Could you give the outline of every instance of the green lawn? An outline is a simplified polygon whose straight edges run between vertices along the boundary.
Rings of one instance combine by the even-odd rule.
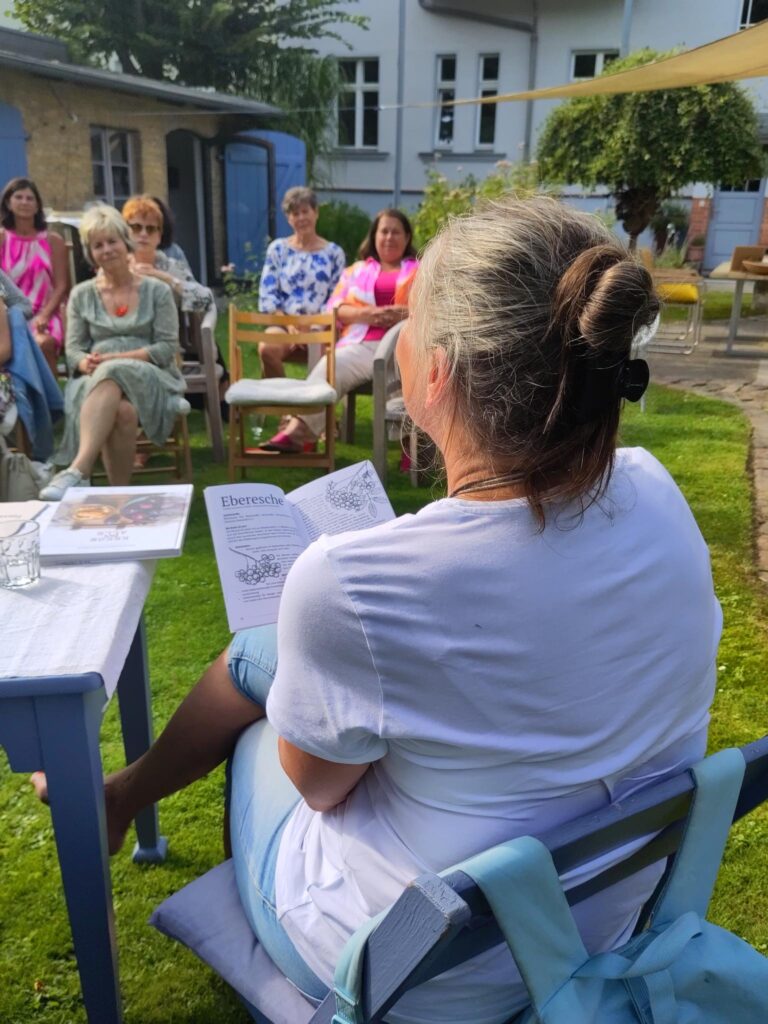
[[[711,549],[717,589],[725,614],[725,634],[719,657],[718,690],[713,714],[712,747],[748,742],[765,731],[764,680],[768,679],[768,603],[754,571],[750,482],[747,477],[749,427],[736,408],[712,400],[652,388],[645,416],[633,407],[628,411],[623,441],[648,447],[664,462],[684,489]],[[170,856],[163,866],[140,868],[130,862],[130,841],[112,864],[126,1024],[235,1024],[249,1019],[229,990],[189,953],[147,927],[147,918],[155,904],[221,860],[222,774],[219,770],[195,786],[162,803],[161,827],[170,840]],[[10,1024],[85,1024],[48,811],[34,801],[25,776],[12,774],[0,753],[0,1021]],[[201,495],[204,486],[225,481],[224,468],[211,465],[199,414],[192,415],[196,496],[183,559],[160,562],[146,610],[155,720],[158,730],[207,663],[223,648],[229,638]],[[714,905],[714,917],[768,952],[768,812],[758,812],[735,828]],[[390,454],[390,496],[398,513],[415,510],[441,488],[412,490],[397,469],[398,455],[393,444]],[[102,729],[103,758],[108,771],[122,764],[117,705],[111,704]],[[362,400],[359,447],[340,446],[340,465],[366,458],[370,450],[369,408]],[[275,470],[269,479],[288,489],[310,478],[306,471]]]
[[[708,321],[726,320],[730,318],[733,301],[733,291],[715,290],[717,285],[711,285],[704,296],[703,319]],[[664,310],[663,316],[665,320],[682,320],[686,318],[687,314],[686,310],[680,306],[673,305]],[[741,316],[747,317],[752,315],[752,294],[745,294],[742,301]]]

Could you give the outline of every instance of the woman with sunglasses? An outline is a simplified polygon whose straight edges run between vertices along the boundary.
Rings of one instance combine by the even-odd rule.
[[[170,286],[183,312],[206,312],[214,302],[210,289],[196,281],[187,263],[168,256],[160,248],[164,224],[163,214],[157,202],[150,195],[137,195],[128,199],[122,208],[122,214],[128,225],[134,242],[133,267],[137,275],[157,278]]]

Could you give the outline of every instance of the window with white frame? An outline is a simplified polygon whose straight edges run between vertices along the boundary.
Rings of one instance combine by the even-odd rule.
[[[480,56],[479,67],[479,85],[478,94],[483,98],[489,98],[498,95],[499,64],[499,54],[486,54]],[[478,105],[478,111],[476,144],[478,148],[492,148],[495,144],[496,119],[497,103],[492,103]]]
[[[743,0],[740,28],[746,28],[768,19],[768,0]]]
[[[361,59],[341,59],[337,62],[342,83],[337,102],[337,144],[341,147],[366,148],[377,148],[379,140],[379,58],[363,58]]]
[[[599,75],[615,60],[619,57],[619,50],[600,50],[596,51],[574,51],[571,56],[571,81],[578,81],[590,79]]]
[[[456,99],[456,55],[440,55],[437,59],[437,77],[436,90],[437,116],[435,136],[435,147],[440,148],[448,148],[453,145],[454,137],[454,115],[455,107],[450,104]]]
[[[93,190],[95,197],[115,206],[119,206],[137,191],[136,180],[136,146],[134,133],[130,131],[110,129],[105,127],[91,126],[90,132],[93,181]]]

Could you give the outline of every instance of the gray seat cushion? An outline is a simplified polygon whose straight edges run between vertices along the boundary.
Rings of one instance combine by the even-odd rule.
[[[167,899],[151,914],[150,923],[164,934],[181,942],[211,967],[246,1001],[265,1019],[273,1024],[307,1024],[316,1009],[282,974],[260,946],[243,912],[237,888],[232,860],[227,860]]]

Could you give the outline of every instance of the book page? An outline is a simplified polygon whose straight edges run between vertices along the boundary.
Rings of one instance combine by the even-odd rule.
[[[394,512],[371,461],[363,461],[307,484],[289,493],[287,497],[303,522],[309,540],[313,541],[323,533],[332,535],[351,530],[367,528],[396,518]]]
[[[286,575],[295,560],[308,544],[308,539],[291,505],[280,488],[263,484],[234,484],[206,488],[204,494],[230,629],[234,632],[240,629],[276,622],[280,597]]]

